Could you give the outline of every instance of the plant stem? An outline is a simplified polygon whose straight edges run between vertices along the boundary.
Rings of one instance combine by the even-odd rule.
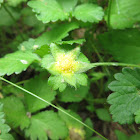
[[[3,7],[5,10],[9,15],[14,22],[16,22],[16,20],[12,14],[7,7],[3,4]],[[21,32],[17,26],[15,26],[17,30],[18,31],[20,36],[23,41],[24,39],[24,38],[21,33]]]
[[[86,127],[97,134],[98,135],[105,140],[109,140],[103,136],[99,133],[84,123],[73,116],[66,112],[62,109],[58,107],[53,104],[42,98],[27,90],[9,81],[2,77],[0,77],[0,79],[14,86],[14,87],[18,87],[16,88],[20,89],[25,92],[29,94],[42,101],[48,104],[53,107],[62,112],[73,119],[80,123],[84,126]]]
[[[119,66],[132,67],[139,67],[140,69],[140,65],[132,64],[123,63],[113,62],[98,62],[96,63],[92,63],[93,68],[94,67],[101,66]]]
[[[111,10],[112,0],[109,0],[108,9],[108,19],[107,19],[109,30],[110,28],[110,16]]]

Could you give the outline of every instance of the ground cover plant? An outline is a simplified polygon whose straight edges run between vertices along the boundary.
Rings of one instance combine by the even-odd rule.
[[[140,134],[139,125],[140,123],[140,0],[45,0],[0,0],[0,140],[140,140]]]

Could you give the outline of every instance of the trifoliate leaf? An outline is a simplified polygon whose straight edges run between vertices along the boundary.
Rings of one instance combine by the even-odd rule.
[[[64,11],[68,12],[72,12],[78,1],[79,0],[57,0],[58,3],[63,7]]]
[[[14,73],[18,74],[19,73],[27,69],[27,68],[33,61],[38,60],[39,60],[38,56],[37,55],[30,52],[26,52],[18,51],[17,52],[9,54],[8,53],[5,57],[0,59],[0,75],[6,75],[4,74],[10,75]]]
[[[6,123],[5,125],[5,122],[3,110],[3,106],[0,102],[0,140],[14,140],[14,137],[13,139],[12,135],[9,134],[10,128]]]
[[[0,22],[0,26],[10,26],[14,24],[15,22],[14,21],[3,7],[1,7],[0,10],[0,17],[2,20]],[[18,20],[20,16],[20,14],[11,8],[7,6],[6,5],[7,9],[11,12],[9,13],[13,13],[12,14],[16,20]]]
[[[11,6],[15,7],[21,3],[24,2],[28,1],[26,0],[7,0],[8,5]]]
[[[59,96],[59,100],[65,102],[79,102],[84,99],[88,92],[89,88],[88,86],[84,87],[82,86],[77,89],[73,89],[75,88],[68,87],[62,92],[58,94]]]
[[[47,23],[51,21],[54,22],[58,20],[62,20],[61,21],[68,19],[69,15],[69,13],[65,12],[56,0],[41,0],[43,1],[38,0],[36,1],[29,1],[28,4],[32,9],[33,7],[33,11],[36,12],[36,17],[37,15],[38,20],[40,20],[44,23]]]
[[[49,102],[53,101],[55,97],[56,93],[55,91],[51,90],[51,89],[48,85],[48,79],[43,79],[42,77],[38,76],[36,77],[35,78],[30,80],[29,82],[25,83],[25,87],[24,85],[25,89],[26,89],[32,92],[38,96],[48,101]],[[35,112],[46,107],[47,106],[49,105],[45,103],[30,95],[26,93],[25,94],[25,101],[27,105],[27,110],[30,112]]]
[[[99,36],[99,42],[101,43],[100,47],[101,46],[110,54],[114,56],[112,57],[121,62],[129,63],[140,64],[140,40],[140,31],[135,29],[131,29],[127,30],[122,30],[124,31],[119,30],[115,30],[110,32],[104,33],[105,34]]]
[[[11,126],[15,128],[16,128],[20,126],[21,129],[23,129],[29,126],[29,118],[28,118],[23,104],[20,99],[13,96],[12,96],[5,98],[0,101],[4,104],[3,110],[5,114],[7,123]]]
[[[111,117],[107,109],[103,108],[98,108],[100,109],[96,109],[96,113],[99,119],[105,121],[110,122],[111,121]]]
[[[42,112],[37,114],[38,115],[33,115],[31,118],[31,124],[29,128],[25,130],[25,134],[26,136],[31,138],[33,140],[48,140],[48,136],[51,139],[55,140],[64,139],[65,139],[68,134],[68,130],[63,121],[59,118],[57,114],[52,111],[46,111]]]
[[[113,2],[112,0],[110,15],[109,14],[110,18],[110,24],[112,28],[117,29],[122,29],[132,27],[135,23],[140,21],[140,15],[139,0],[114,0]],[[106,22],[108,17],[106,15]]]
[[[76,7],[74,11],[73,16],[75,16],[76,19],[81,20],[84,22],[95,22],[97,23],[102,20],[102,19],[104,15],[104,13],[102,7],[99,6],[94,4],[88,3],[84,4],[83,4]]]
[[[139,110],[140,110],[140,94],[139,89],[140,91],[140,69],[137,68],[133,69],[128,68],[124,68],[122,71],[122,73],[115,74],[115,77],[116,81],[114,81],[111,83],[110,83],[109,87],[114,93],[110,94],[108,98],[108,103],[111,104],[110,111],[113,116],[113,120],[116,122],[118,122],[121,124],[127,124],[125,123],[131,124],[134,120],[134,113]]]

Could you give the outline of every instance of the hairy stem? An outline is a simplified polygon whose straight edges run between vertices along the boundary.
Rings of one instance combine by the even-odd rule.
[[[98,135],[105,140],[109,140],[103,136],[99,133],[84,123],[73,116],[66,112],[62,109],[58,107],[53,104],[42,98],[27,90],[9,81],[2,77],[0,77],[0,79],[14,86],[14,87],[18,87],[16,88],[20,89],[25,92],[29,94],[42,101],[48,104],[53,107],[62,112],[73,119],[82,124],[82,125],[86,127]]]
[[[122,66],[125,67],[123,66],[128,67],[139,67],[140,69],[140,65],[132,64],[123,63],[113,62],[98,62],[96,63],[92,63],[93,68],[94,67],[101,66]]]

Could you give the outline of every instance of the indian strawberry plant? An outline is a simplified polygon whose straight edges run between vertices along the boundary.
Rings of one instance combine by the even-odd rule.
[[[92,140],[140,140],[140,131],[139,127],[140,121],[140,0],[0,0],[0,93],[0,140]]]

